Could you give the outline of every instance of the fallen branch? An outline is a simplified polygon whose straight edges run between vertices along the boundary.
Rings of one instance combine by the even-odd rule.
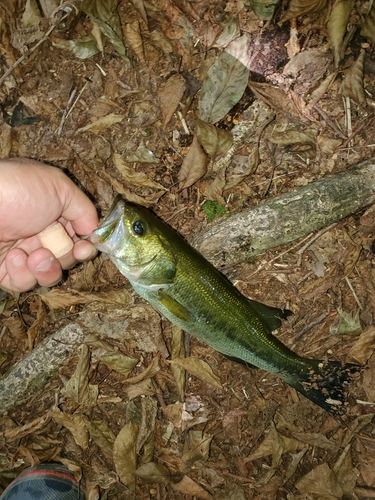
[[[375,157],[356,166],[339,173],[333,174],[270,200],[262,204],[232,216],[207,228],[196,236],[192,243],[201,253],[217,267],[221,268],[233,266],[242,262],[251,260],[270,249],[278,246],[287,244],[340,220],[375,202]]]
[[[77,346],[84,341],[86,334],[77,324],[69,324],[50,335],[38,345],[35,349],[14,365],[2,380],[0,380],[0,414],[10,409],[12,406],[20,404],[30,399],[30,395],[43,388],[44,384],[51,375],[56,372],[68,357],[77,352]]]

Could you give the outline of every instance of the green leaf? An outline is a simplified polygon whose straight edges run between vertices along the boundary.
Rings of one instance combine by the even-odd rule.
[[[55,47],[70,51],[77,57],[81,59],[86,59],[91,57],[95,55],[99,52],[96,42],[90,34],[86,36],[75,40],[64,40],[57,42],[52,42],[52,45]]]
[[[241,98],[248,82],[249,72],[249,68],[248,49],[250,41],[248,35],[246,34],[241,37],[231,42],[223,53],[218,58],[210,68],[204,81],[201,90],[198,104],[200,117],[202,120],[212,124],[217,122],[223,118]]]
[[[222,154],[228,151],[233,143],[233,134],[229,131],[218,128],[213,125],[198,119],[196,122],[196,135],[200,143],[206,152],[209,156],[214,157]]]

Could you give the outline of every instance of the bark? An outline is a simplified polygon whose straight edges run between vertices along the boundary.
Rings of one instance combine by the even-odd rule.
[[[270,249],[281,245],[285,245],[351,215],[369,205],[375,202],[375,157],[358,165],[336,174],[329,175],[324,178],[272,199],[260,205],[243,211],[209,227],[197,235],[192,242],[193,246],[218,268],[227,268],[252,259]]]
[[[31,394],[43,387],[47,379],[56,372],[66,359],[77,351],[77,346],[84,341],[86,334],[77,324],[70,324],[53,333],[39,344],[35,349],[13,366],[3,379],[0,382],[0,414],[8,410],[13,406],[29,400]]]

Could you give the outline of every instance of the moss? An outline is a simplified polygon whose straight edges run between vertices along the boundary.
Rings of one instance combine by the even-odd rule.
[[[203,205],[202,207],[205,214],[207,218],[208,222],[211,222],[222,215],[223,215],[227,212],[226,211],[225,207],[218,202],[213,200],[206,200]]]

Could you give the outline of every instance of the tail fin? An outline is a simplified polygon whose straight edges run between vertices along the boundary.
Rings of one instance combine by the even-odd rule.
[[[304,370],[290,374],[278,374],[285,382],[293,387],[313,402],[332,414],[341,415],[345,413],[347,408],[347,389],[354,373],[358,372],[360,367],[353,364],[341,364],[340,362],[330,361],[306,360],[309,361],[309,366]]]

